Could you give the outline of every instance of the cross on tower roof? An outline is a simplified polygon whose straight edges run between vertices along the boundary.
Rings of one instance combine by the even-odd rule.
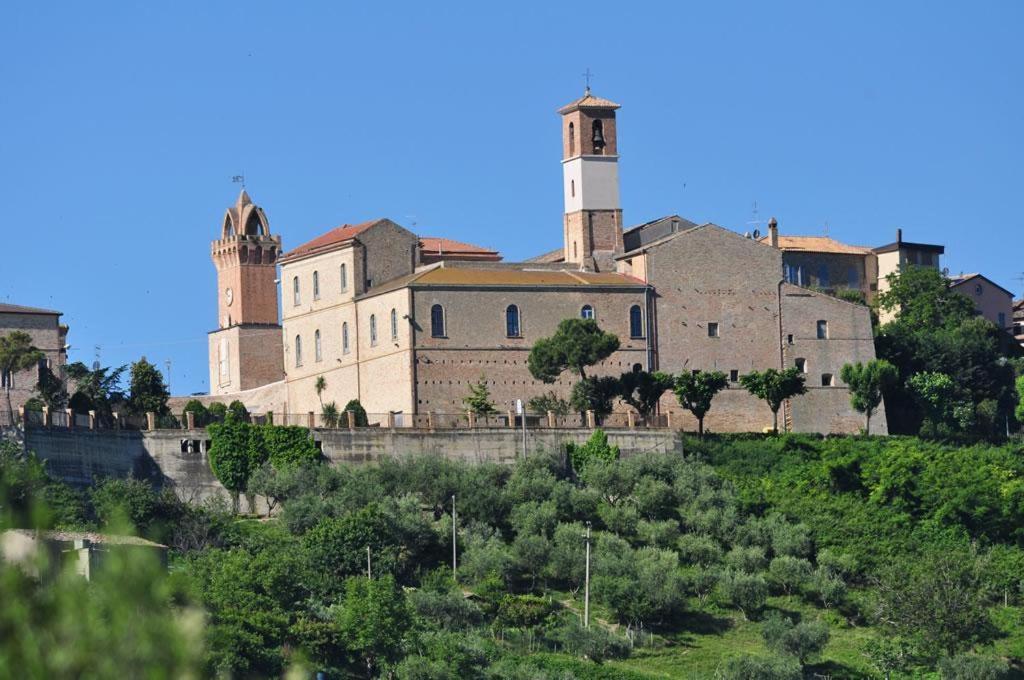
[[[590,81],[594,74],[590,71],[589,66],[583,74],[581,74],[585,79],[585,93],[588,94],[590,93]]]

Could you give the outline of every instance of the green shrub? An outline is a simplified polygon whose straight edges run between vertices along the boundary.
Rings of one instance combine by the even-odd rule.
[[[567,454],[573,469],[580,474],[587,465],[593,462],[609,463],[618,459],[620,454],[619,447],[613,445],[609,445],[607,435],[604,431],[598,428],[592,434],[586,443],[582,445],[578,445],[572,442],[566,444]]]
[[[716,679],[721,680],[800,680],[803,675],[799,666],[791,661],[774,657],[763,657],[747,655],[728,659],[716,673]]]
[[[998,658],[979,656],[971,654],[964,654],[952,657],[946,657],[940,660],[938,667],[941,680],[1002,680],[1009,677],[1009,669],[1005,662]]]
[[[768,647],[779,654],[791,656],[797,659],[801,666],[805,665],[810,658],[821,653],[829,640],[828,625],[819,621],[794,623],[786,617],[774,616],[769,618],[764,622],[762,630],[763,636]]]
[[[766,604],[768,593],[767,583],[763,577],[733,570],[727,569],[722,574],[719,584],[720,590],[725,601],[740,610],[745,619],[755,618],[759,614]]]
[[[366,427],[368,424],[368,418],[365,410],[358,399],[351,399],[345,406],[342,413],[353,412],[354,424],[357,427]],[[342,424],[347,427],[347,416],[343,414],[343,419]]]

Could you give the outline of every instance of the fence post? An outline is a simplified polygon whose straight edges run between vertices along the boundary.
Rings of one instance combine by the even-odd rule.
[[[96,410],[88,410],[89,425],[89,429],[93,430],[97,429],[97,425]]]
[[[393,411],[389,411],[387,415],[387,426],[389,430],[395,430],[395,415]]]
[[[65,411],[67,415],[68,422],[67,423],[67,428],[70,429],[74,427],[74,413],[71,408],[67,408]]]
[[[307,411],[307,427],[312,430],[315,426],[315,417],[313,411]]]
[[[635,429],[636,424],[635,415],[633,411],[627,411],[627,425],[629,429]]]
[[[427,412],[427,426],[429,431],[433,432],[435,428],[434,417],[434,413],[432,410]]]
[[[554,411],[548,410],[546,414],[547,416],[547,423],[548,427],[553,429],[556,425],[555,419],[556,417]]]
[[[146,418],[147,430],[156,430],[156,414],[153,412],[146,412]]]
[[[50,410],[48,406],[42,406],[42,427],[49,427],[51,423],[50,418]]]
[[[121,427],[120,417],[118,412],[112,412],[112,416],[114,424],[115,429],[120,429]]]
[[[26,411],[24,406],[18,406],[18,418],[23,427],[27,425],[26,416]]]
[[[515,420],[514,415],[512,410],[507,410],[507,421],[508,419],[507,426],[509,428],[514,428],[515,424]],[[525,412],[524,415],[525,418]]]
[[[352,430],[355,429],[355,415],[353,411],[350,410],[345,412],[346,413],[346,417],[348,429]]]
[[[671,410],[666,412],[666,425],[667,429],[671,430],[672,428],[672,412]]]
[[[186,419],[186,427],[190,430],[195,429],[195,415],[192,411],[188,411],[185,413]]]
[[[589,429],[596,429],[596,420],[594,411],[588,409],[586,412],[586,424]]]
[[[467,410],[468,427],[472,430],[475,426],[475,413],[471,410]]]

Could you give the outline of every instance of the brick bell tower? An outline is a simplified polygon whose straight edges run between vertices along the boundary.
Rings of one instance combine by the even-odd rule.
[[[562,118],[563,145],[564,219],[564,260],[590,271],[615,271],[613,257],[623,251],[622,213],[619,195],[616,113],[619,104],[594,96],[587,87],[584,96],[557,110]]]
[[[234,205],[227,209],[222,225],[221,237],[211,243],[211,256],[217,271],[219,329],[209,333],[210,395],[223,395],[250,389],[283,379],[282,329],[279,323],[276,281],[276,263],[281,251],[281,236],[271,235],[267,218],[263,210],[252,202],[244,189]]]

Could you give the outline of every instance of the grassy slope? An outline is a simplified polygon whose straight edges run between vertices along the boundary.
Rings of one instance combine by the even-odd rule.
[[[761,633],[761,623],[754,621],[746,621],[737,612],[710,605],[687,618],[691,623],[687,630],[667,636],[659,645],[636,650],[629,659],[608,664],[635,672],[641,672],[651,678],[714,678],[716,670],[725,658],[746,654],[768,654]],[[862,644],[873,634],[870,629],[849,627],[837,614],[814,608],[794,597],[771,597],[768,612],[775,609],[807,619],[822,617],[830,624],[831,639],[823,655],[808,669],[837,678],[871,678],[870,669],[860,651]]]

